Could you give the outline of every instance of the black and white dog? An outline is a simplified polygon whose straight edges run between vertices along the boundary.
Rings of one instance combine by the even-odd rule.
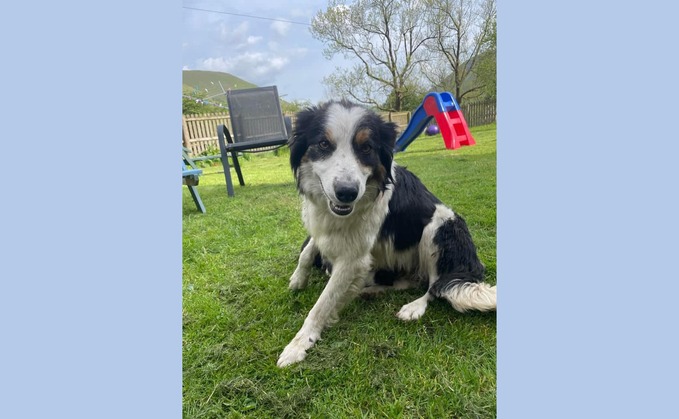
[[[326,326],[337,320],[340,309],[365,287],[379,288],[387,283],[399,287],[403,285],[403,279],[428,283],[427,293],[402,307],[396,316],[403,320],[415,320],[423,315],[429,302],[436,297],[445,298],[460,313],[471,309],[484,311],[496,309],[496,287],[483,282],[484,267],[479,259],[464,219],[443,204],[425,187],[415,175],[393,162],[393,149],[396,138],[396,125],[384,121],[375,113],[363,107],[344,101],[333,101],[301,111],[297,117],[296,129],[289,143],[291,165],[302,200],[302,218],[309,235],[299,257],[298,265],[289,282],[289,289],[305,288],[312,267],[321,257],[332,267],[328,283],[295,337],[284,349],[278,360],[278,366],[283,367],[303,360]]]

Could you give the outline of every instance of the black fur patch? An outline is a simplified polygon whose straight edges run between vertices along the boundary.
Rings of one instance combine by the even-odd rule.
[[[314,259],[313,266],[320,268],[322,267],[322,259],[319,251],[317,253]],[[306,248],[310,241],[311,237],[312,236],[307,236],[302,245],[300,249],[300,253]]]
[[[456,213],[456,217],[443,223],[436,232],[433,242],[439,249],[437,268],[439,279],[430,287],[429,292],[437,298],[454,286],[469,282],[478,282],[482,281],[485,268],[478,258],[475,246],[465,221],[460,215]]]
[[[313,266],[317,268],[322,270],[326,270],[330,273],[332,270],[332,266],[330,262],[323,259],[322,255],[317,251],[313,262]],[[302,245],[300,251],[300,253],[305,249],[309,242],[312,236],[307,236]]]
[[[379,285],[388,286],[393,286],[395,281],[398,277],[398,273],[394,271],[390,270],[379,270],[375,272],[374,279],[375,284]]]
[[[296,179],[299,190],[299,180],[297,177],[297,171],[311,144],[316,144],[325,138],[325,127],[324,129],[325,115],[327,110],[328,104],[307,108],[298,113],[294,132],[288,143],[290,150],[290,164]]]
[[[422,236],[423,228],[431,221],[436,205],[442,202],[430,192],[426,188],[416,176],[404,168],[396,167],[396,180],[392,197],[389,203],[389,212],[380,231],[380,240],[393,240],[395,250],[404,250],[418,244]]]

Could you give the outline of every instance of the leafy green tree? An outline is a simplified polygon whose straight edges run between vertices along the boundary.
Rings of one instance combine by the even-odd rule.
[[[422,104],[424,97],[430,91],[419,85],[411,84],[406,86],[402,101],[401,111],[413,111]],[[395,109],[394,103],[395,101],[395,96],[393,92],[388,96],[383,108],[386,109]]]
[[[297,99],[290,102],[285,101],[281,101],[281,108],[284,113],[296,113],[305,108],[311,106],[311,101]]]
[[[476,76],[477,81],[481,87],[481,92],[484,97],[495,99],[497,87],[496,64],[497,26],[496,21],[493,21],[491,30],[488,36],[488,49],[482,53],[480,57],[476,68],[474,72]]]
[[[221,107],[212,105],[204,100],[206,94],[202,92],[184,92],[182,98],[182,113],[185,115],[192,114],[215,113],[222,113],[226,112],[226,109]]]

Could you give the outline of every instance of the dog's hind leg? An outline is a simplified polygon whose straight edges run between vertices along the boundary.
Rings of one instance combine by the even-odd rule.
[[[436,264],[438,276],[437,280],[430,284],[429,292],[432,296],[443,298],[450,302],[454,309],[460,312],[471,310],[488,311],[496,309],[496,287],[483,282],[485,268],[479,259],[473,242],[465,221],[461,216],[457,215],[455,217],[447,220],[439,226],[433,238],[433,244],[438,248]]]
[[[311,267],[316,263],[316,259],[320,257],[320,253],[314,242],[313,237],[308,237],[305,241],[301,250],[297,266],[289,281],[289,289],[295,290],[304,289],[307,285]]]
[[[439,209],[443,216],[450,211],[448,218],[441,217],[441,222],[436,223],[432,222],[424,230],[420,253],[420,260],[429,275],[429,288],[426,294],[418,299],[404,306],[397,315],[401,320],[416,320],[426,311],[427,303],[435,298],[442,298],[448,301],[455,310],[462,312],[470,310],[488,311],[496,309],[496,287],[482,282],[485,268],[479,259],[469,231],[463,218],[447,209]]]
[[[370,269],[371,261],[369,256],[358,260],[353,259],[337,261],[333,267],[333,272],[326,286],[305,320],[303,325],[297,334],[285,348],[278,359],[277,366],[283,367],[303,360],[306,356],[306,351],[312,347],[320,338],[321,333],[326,326],[337,320],[339,312],[345,304],[353,298],[358,292],[359,288],[363,286],[366,276]]]

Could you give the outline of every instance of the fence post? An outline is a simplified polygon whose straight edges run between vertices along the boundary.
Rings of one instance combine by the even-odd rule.
[[[184,115],[182,115],[182,140],[183,146],[190,150],[190,144],[189,140],[190,136],[188,130],[186,119]]]

